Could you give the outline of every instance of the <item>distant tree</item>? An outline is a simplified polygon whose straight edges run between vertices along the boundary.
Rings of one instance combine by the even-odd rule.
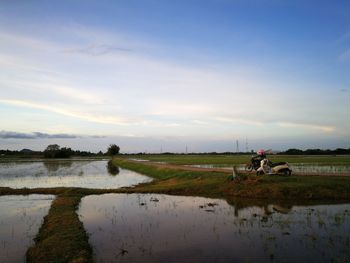
[[[50,144],[52,145],[48,145],[46,149],[44,151],[44,157],[47,158],[55,158],[56,154],[59,152],[60,148],[61,147],[57,144]]]
[[[44,151],[44,157],[47,158],[69,158],[73,153],[72,149],[70,148],[65,148],[67,147],[62,148],[57,144],[51,144],[53,145],[48,145],[46,149]]]
[[[72,148],[68,148],[64,147],[65,148],[61,148],[57,153],[55,157],[58,158],[69,158],[73,153],[74,152],[70,149]]]
[[[45,150],[46,151],[58,151],[60,148],[61,147],[57,144],[51,144],[50,146],[49,144]]]
[[[120,147],[115,144],[110,144],[110,145],[107,151],[107,155],[113,156],[119,154],[120,148]]]

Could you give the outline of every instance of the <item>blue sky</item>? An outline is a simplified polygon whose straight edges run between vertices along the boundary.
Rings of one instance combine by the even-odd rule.
[[[264,147],[277,149],[298,148],[325,148],[350,147],[350,103],[350,1],[215,0],[207,1],[155,1],[0,1],[0,148],[20,149],[24,147],[42,149],[49,143],[59,141],[62,145],[96,151],[113,142],[120,144],[125,152],[144,151],[152,152],[164,148],[168,151],[183,151],[188,144],[194,151],[221,151],[236,150],[232,142],[239,139],[243,149],[247,137],[252,149]],[[51,135],[47,138],[27,138],[21,135],[39,132]],[[75,135],[68,138],[54,138],[58,134]]]

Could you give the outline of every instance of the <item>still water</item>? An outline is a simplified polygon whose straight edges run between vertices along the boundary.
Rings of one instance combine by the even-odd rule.
[[[290,164],[292,170],[299,173],[318,173],[323,174],[321,173],[332,174],[350,174],[350,165],[322,165],[303,163],[296,163],[294,164]]]
[[[25,162],[0,162],[0,187],[22,188],[25,187],[29,188],[50,187],[79,187],[100,189],[105,188],[116,188],[135,185],[141,183],[150,182],[152,179],[144,175],[131,171],[119,168],[112,165],[107,161],[81,161],[59,160],[49,160],[47,161]]]
[[[305,163],[289,163],[290,167],[294,173],[303,173],[322,174],[320,175],[325,174],[329,175],[333,174],[342,175],[349,175],[350,173],[350,165],[324,165]],[[231,170],[233,169],[233,165],[227,164],[199,164],[195,165],[186,165],[191,167],[206,168],[208,169],[213,168],[219,168]],[[236,165],[237,170],[240,171],[244,171],[245,169],[245,165]]]
[[[195,197],[188,197],[151,194],[107,194],[98,196],[88,196],[83,198],[78,213],[90,237],[89,242],[93,246],[95,262],[254,262],[328,262],[335,261],[350,262],[350,204],[334,205],[302,206],[289,206],[273,205],[246,207],[230,205],[224,200]]]
[[[26,196],[0,196],[0,262],[25,262],[25,255],[28,248],[33,244],[34,244],[33,239],[37,233],[45,215],[47,214],[54,196],[50,195],[30,195]]]

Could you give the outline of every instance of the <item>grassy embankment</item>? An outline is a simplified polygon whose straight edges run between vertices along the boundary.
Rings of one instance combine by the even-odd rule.
[[[19,189],[13,189],[5,187],[0,187],[0,195],[17,195],[40,194],[49,194],[56,195],[55,199],[52,203],[48,215],[44,216],[44,221],[35,239],[35,244],[28,249],[26,256],[27,262],[52,262],[59,263],[70,262],[75,263],[92,262],[92,249],[88,241],[88,236],[76,212],[78,208],[81,198],[86,195],[95,194],[102,194],[119,190],[101,190],[77,188],[45,188],[29,189],[25,188]]]
[[[27,250],[26,257],[27,262],[87,262],[92,262],[92,249],[89,244],[87,234],[76,212],[81,199],[84,195],[90,192],[90,190],[62,188],[14,189],[0,187],[0,195],[17,195],[40,194],[53,194],[57,196],[52,203],[48,215],[44,216],[44,221],[40,228],[38,233],[34,240],[36,242]],[[91,191],[93,194],[95,191]]]
[[[70,194],[64,194],[58,196],[53,202],[48,215],[44,219],[44,221],[35,240],[35,244],[27,250],[27,262],[92,262],[92,250],[88,242],[88,237],[85,231],[82,223],[76,213],[76,210],[80,202],[82,196],[78,194],[68,195]]]
[[[125,159],[118,158],[113,160],[115,164],[121,167],[145,174],[157,179],[151,183],[140,185],[126,191],[133,192],[150,192],[185,195],[197,195],[211,197],[220,197],[228,200],[234,198],[242,198],[263,199],[292,201],[301,200],[321,200],[325,201],[334,200],[350,200],[350,177],[312,176],[305,176],[301,177],[295,176],[286,177],[280,176],[264,176],[258,177],[254,175],[246,176],[238,181],[232,181],[229,174],[222,172],[190,171],[182,170],[183,168],[158,164],[136,162]]]

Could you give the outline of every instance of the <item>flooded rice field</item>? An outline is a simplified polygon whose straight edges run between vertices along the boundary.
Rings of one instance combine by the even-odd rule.
[[[305,163],[298,163],[294,164],[290,164],[292,170],[298,173],[318,173],[322,174],[323,173],[330,174],[334,173],[335,174],[350,174],[350,165],[317,165]]]
[[[94,258],[96,262],[266,262],[274,261],[279,262],[332,262],[350,262],[350,204],[334,205],[302,206],[293,206],[268,205],[261,207],[250,207],[240,208],[233,206],[222,200],[193,197],[174,196],[153,194],[106,194],[98,196],[88,196],[83,198],[78,213],[86,229],[90,236],[89,241],[94,251]]]
[[[0,196],[0,262],[25,262],[25,254],[28,248],[34,243],[33,239],[37,233],[45,215],[47,214],[54,196],[50,195],[29,195],[27,196]]]
[[[329,175],[333,174],[342,175],[350,175],[350,165],[321,165],[317,164],[299,163],[290,163],[289,165],[294,173],[303,173],[308,174],[306,173],[315,174],[325,174]],[[227,164],[201,164],[197,165],[188,165],[186,166],[201,168],[205,168],[209,169],[214,168],[219,168],[231,170],[233,169],[233,165]],[[237,165],[236,168],[240,171],[244,171],[245,169],[245,165],[241,164],[243,165]]]
[[[100,189],[105,188],[116,188],[128,186],[132,186],[137,184],[151,181],[151,178],[132,171],[122,169],[112,165],[107,161],[83,161],[61,160],[47,160],[49,161],[21,162],[0,162],[0,187],[20,188],[59,187],[79,187]]]

